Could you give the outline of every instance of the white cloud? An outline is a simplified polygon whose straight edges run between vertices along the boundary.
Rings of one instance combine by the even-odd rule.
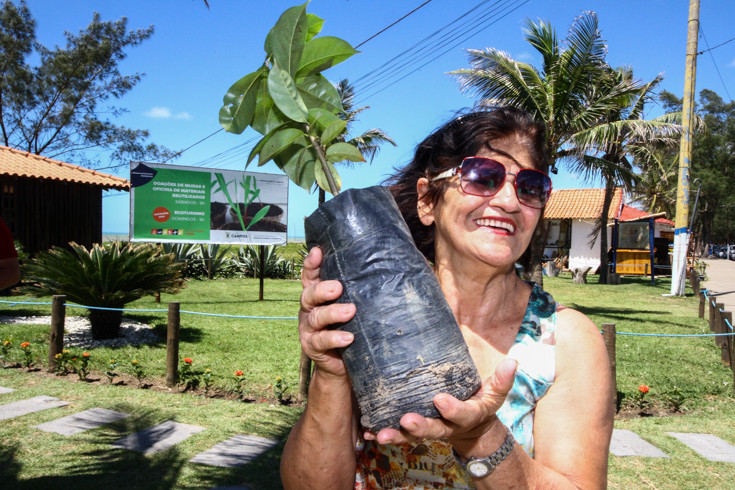
[[[735,67],[735,59],[727,66],[731,67]]]
[[[170,108],[161,106],[155,106],[150,109],[144,113],[145,116],[158,119],[171,119],[169,118],[184,120],[191,120],[192,116],[187,112],[183,111],[175,114],[172,112]]]

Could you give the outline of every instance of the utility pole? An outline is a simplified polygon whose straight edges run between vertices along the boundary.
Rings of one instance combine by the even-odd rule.
[[[686,266],[687,250],[689,242],[688,216],[689,212],[689,182],[692,151],[692,129],[696,76],[696,64],[699,24],[699,0],[690,0],[689,13],[683,112],[683,127],[680,150],[674,244],[673,256],[671,289],[670,294],[674,296],[684,296],[686,277],[684,273]]]

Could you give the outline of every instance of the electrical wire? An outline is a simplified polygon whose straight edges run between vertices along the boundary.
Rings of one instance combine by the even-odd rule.
[[[698,55],[705,52],[709,52],[711,59],[720,80],[722,84],[726,94],[727,94],[728,100],[732,100],[726,85],[723,78],[721,74],[718,66],[711,52],[714,48],[710,48],[705,35],[703,28],[700,23],[699,29],[702,36],[704,40],[708,47],[708,49],[700,52],[699,51]],[[735,39],[735,37],[729,41],[722,43],[716,47],[722,46],[722,45]]]
[[[460,31],[448,32],[430,44],[426,44],[431,39],[477,10],[491,0],[485,0],[470,10],[402,53],[380,67],[360,78],[371,82],[363,82],[362,87],[357,80],[354,84],[358,93],[364,94],[360,99],[367,99],[374,96],[419,70],[442,56],[519,8],[530,0],[525,0],[515,3],[506,1],[504,5],[497,5],[504,2],[497,1],[476,15],[473,20],[465,23]]]
[[[388,26],[378,32],[359,44],[353,47],[356,49],[368,42],[397,24],[426,5],[433,0],[428,0],[423,3],[402,17],[392,23]]]

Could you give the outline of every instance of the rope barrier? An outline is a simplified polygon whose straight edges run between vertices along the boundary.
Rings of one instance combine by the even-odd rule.
[[[192,314],[195,315],[219,317],[231,318],[252,319],[277,320],[298,320],[298,317],[266,317],[239,315],[235,315],[217,314],[191,311],[181,310],[180,313]],[[155,312],[159,313],[169,311],[166,309],[147,309],[125,308],[121,308],[99,307],[82,305],[71,303],[65,303],[67,307],[83,308],[90,309],[113,311],[134,312],[138,313],[143,312]],[[18,304],[41,305],[51,305],[51,302],[33,302],[35,303],[24,302],[20,303],[8,301],[0,301],[0,303],[4,303],[13,306]]]

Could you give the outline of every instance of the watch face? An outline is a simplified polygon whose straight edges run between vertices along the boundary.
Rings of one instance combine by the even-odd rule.
[[[489,474],[491,470],[487,463],[483,461],[469,461],[466,466],[467,471],[474,477],[478,478],[483,477]]]

